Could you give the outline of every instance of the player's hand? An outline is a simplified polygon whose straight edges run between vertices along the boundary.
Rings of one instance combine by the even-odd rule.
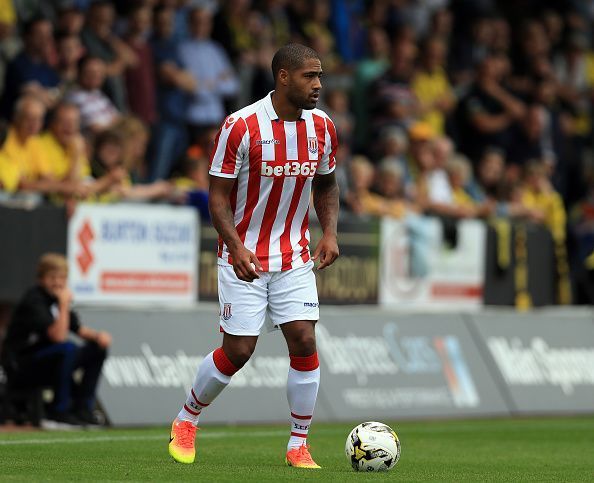
[[[240,248],[232,252],[231,255],[233,262],[233,267],[236,275],[239,279],[247,282],[251,282],[255,279],[259,278],[257,271],[262,271],[263,268],[256,255],[244,247],[240,247]]]
[[[320,263],[317,268],[320,270],[332,264],[336,260],[339,255],[339,252],[336,235],[324,235],[317,245],[312,257],[314,261],[319,259]]]

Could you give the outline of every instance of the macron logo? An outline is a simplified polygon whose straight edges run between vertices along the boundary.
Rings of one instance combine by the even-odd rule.
[[[261,140],[256,140],[256,145],[270,145],[274,144],[275,145],[279,145],[280,143],[280,141],[276,139],[259,139]]]
[[[267,177],[313,177],[316,171],[318,162],[316,161],[288,161],[284,164],[272,164],[263,160],[261,167],[261,175]]]

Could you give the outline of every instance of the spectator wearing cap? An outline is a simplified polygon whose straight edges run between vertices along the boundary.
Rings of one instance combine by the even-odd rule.
[[[57,89],[59,82],[59,76],[50,64],[51,57],[53,53],[53,30],[51,22],[44,18],[37,18],[28,22],[24,28],[24,50],[7,65],[5,76],[4,91],[2,99],[2,115],[9,120],[12,116],[15,101],[22,95],[26,93],[35,95],[42,100],[46,107],[50,107],[56,102],[59,91]]]

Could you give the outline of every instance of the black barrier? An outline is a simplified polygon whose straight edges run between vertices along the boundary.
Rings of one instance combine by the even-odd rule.
[[[38,259],[45,252],[56,252],[65,254],[67,245],[67,217],[65,208],[50,206],[42,206],[31,210],[18,208],[11,208],[0,206],[0,302],[14,303],[21,297],[24,291],[35,282],[35,270]]]
[[[554,247],[548,230],[541,226],[529,224],[511,224],[508,234],[489,225],[487,240],[484,300],[485,305],[517,305],[520,284],[525,282],[532,306],[555,305],[556,276]],[[67,219],[65,209],[52,206],[43,206],[31,210],[0,207],[0,302],[13,303],[20,297],[24,290],[34,282],[35,265],[39,256],[48,251],[66,253],[67,237]],[[339,239],[341,256],[333,266],[316,274],[321,304],[378,304],[379,240],[379,220],[352,220],[339,223]],[[210,225],[203,225],[201,232],[199,266],[199,300],[217,300],[217,233]],[[312,223],[312,247],[320,236],[319,224]],[[524,273],[518,265],[518,255],[526,254],[526,269]],[[518,227],[522,227],[523,236],[518,237]],[[506,252],[509,257],[508,263],[504,263]]]
[[[543,226],[532,224],[503,222],[504,225],[488,224],[485,272],[485,281],[483,299],[484,305],[494,305],[515,306],[518,299],[522,297],[522,286],[525,286],[532,305],[537,306],[552,305],[556,303],[555,292],[556,275],[555,266],[555,254],[552,238],[549,231]]]
[[[340,249],[341,255],[334,264],[323,271],[316,271],[316,276],[320,303],[337,305],[350,304],[378,304],[378,296],[379,228],[379,220],[353,220],[351,221],[341,221],[338,226]],[[199,300],[208,301],[217,301],[217,233],[211,226],[203,225],[201,232],[199,271]],[[321,236],[321,230],[319,224],[311,222],[312,252]]]

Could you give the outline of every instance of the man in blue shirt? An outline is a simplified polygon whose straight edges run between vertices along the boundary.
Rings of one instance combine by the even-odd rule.
[[[190,38],[182,42],[179,47],[179,55],[182,66],[190,72],[197,82],[191,101],[187,107],[186,118],[192,138],[196,138],[204,129],[214,125],[218,125],[224,119],[226,110],[224,105],[224,101],[236,95],[239,89],[239,81],[227,54],[221,45],[211,39],[212,27],[212,14],[204,8],[196,8],[191,11],[189,16]]]
[[[15,101],[24,93],[30,93],[41,99],[47,107],[51,107],[59,97],[58,85],[60,80],[58,74],[50,65],[48,61],[52,51],[53,39],[53,30],[51,22],[44,18],[36,18],[27,23],[24,28],[24,50],[8,64],[5,76],[5,87],[2,99],[2,115],[7,119],[11,119]]]

